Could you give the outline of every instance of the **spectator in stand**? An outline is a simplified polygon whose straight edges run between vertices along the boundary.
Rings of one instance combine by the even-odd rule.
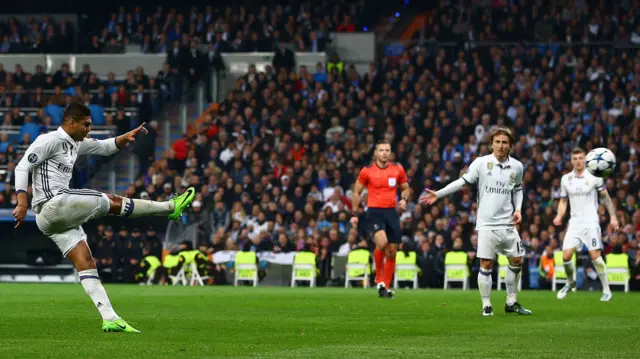
[[[356,31],[356,27],[352,22],[351,24],[351,19],[349,15],[344,15],[343,18],[342,22],[337,26],[336,31],[339,32],[345,32],[352,33]]]
[[[280,41],[279,46],[277,50],[275,50],[272,64],[278,73],[282,68],[288,72],[286,73],[291,72],[296,65],[295,55],[293,51],[289,49],[284,41]]]

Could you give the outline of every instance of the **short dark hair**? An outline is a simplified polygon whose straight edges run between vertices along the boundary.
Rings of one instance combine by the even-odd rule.
[[[380,140],[375,143],[374,149],[377,149],[379,145],[390,145],[390,142],[386,140]]]
[[[91,113],[88,107],[82,103],[78,101],[73,101],[68,105],[64,111],[63,116],[63,121],[66,121],[69,117],[75,121],[81,121],[90,116]]]
[[[579,147],[576,147],[572,150],[571,155],[578,154],[586,154],[586,151],[583,149]]]

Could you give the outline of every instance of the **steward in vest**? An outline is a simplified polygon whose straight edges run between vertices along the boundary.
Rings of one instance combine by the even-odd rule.
[[[150,250],[146,247],[142,251],[143,257],[137,269],[135,274],[135,278],[136,282],[141,283],[146,283],[149,278],[153,277],[153,284],[157,284],[163,276],[164,270],[162,263],[158,257],[150,254]]]
[[[171,252],[164,257],[163,262],[164,274],[166,277],[166,283],[171,283],[168,276],[176,276],[179,271],[181,267],[179,261],[180,257],[178,248],[172,248]]]
[[[333,69],[337,69],[336,70],[338,74],[342,74],[344,71],[345,64],[344,63],[338,56],[337,54],[334,54],[331,59],[327,64],[327,73],[331,73]]]

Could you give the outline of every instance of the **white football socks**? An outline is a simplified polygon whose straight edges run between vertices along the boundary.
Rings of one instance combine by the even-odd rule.
[[[123,198],[120,216],[133,218],[146,216],[159,215],[168,215],[174,211],[174,204],[172,201],[160,202],[146,200]]]
[[[574,278],[575,266],[573,262],[573,260],[571,260],[567,262],[563,262],[568,283],[571,285],[574,285]]]
[[[603,293],[611,293],[611,292],[608,280],[607,268],[605,263],[601,256],[592,262],[600,279],[603,289]]]
[[[101,315],[103,320],[113,321],[119,318],[119,317],[113,309],[111,303],[105,290],[101,283],[96,269],[88,269],[78,273],[81,283],[86,293],[87,293],[94,303]]]
[[[487,270],[481,267],[478,276],[478,286],[482,301],[483,308],[491,305],[491,300],[490,296],[491,296],[492,283],[491,270]]]
[[[509,265],[505,275],[505,279],[506,289],[507,295],[506,304],[510,306],[514,304],[517,300],[516,298],[518,285],[519,283],[522,270],[522,266],[515,266]]]

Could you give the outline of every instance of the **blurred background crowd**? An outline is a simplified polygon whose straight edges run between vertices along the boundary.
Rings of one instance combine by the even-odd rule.
[[[75,74],[64,67],[51,74],[42,69],[0,68],[0,103],[3,126],[16,125],[26,129],[14,139],[0,134],[0,163],[12,169],[20,156],[17,149],[60,120],[46,107],[65,104],[77,95],[92,104],[115,110],[102,116],[104,125],[115,125],[120,134],[139,122],[153,120],[164,103],[179,99],[184,82],[193,85],[209,79],[211,73],[226,70],[219,54],[227,52],[273,52],[273,63],[260,72],[253,65],[218,102],[208,93],[209,108],[166,150],[158,153],[152,140],[141,145],[138,178],[119,195],[163,201],[190,186],[198,187],[197,199],[181,223],[197,229],[196,246],[208,254],[228,249],[282,252],[314,250],[326,283],[332,255],[343,255],[356,248],[373,248],[364,213],[357,229],[348,225],[352,187],[361,167],[370,162],[374,142],[381,139],[391,141],[395,161],[405,167],[413,193],[408,210],[401,214],[404,251],[417,251],[421,287],[441,287],[446,251],[467,251],[472,272],[478,270],[474,226],[477,209],[473,187],[427,208],[416,203],[424,188],[438,189],[457,178],[477,156],[488,154],[487,135],[495,126],[512,127],[516,140],[512,155],[524,163],[525,208],[520,233],[527,250],[529,288],[548,287],[553,268],[543,264],[561,247],[564,228],[552,225],[560,195],[560,176],[570,170],[569,154],[576,145],[587,150],[605,146],[617,154],[618,168],[605,184],[615,204],[622,229],[613,233],[607,230],[609,219],[603,207],[599,213],[606,253],[628,253],[635,289],[640,282],[640,257],[637,253],[640,234],[638,143],[640,131],[640,12],[639,1],[542,1],[510,0],[438,1],[431,5],[403,3],[372,6],[369,1],[326,1],[265,6],[201,6],[179,11],[170,7],[119,6],[80,36],[63,21],[10,20],[0,26],[0,53],[69,52],[72,41],[78,44],[77,51],[117,53],[134,46],[142,53],[167,53],[166,66],[159,74],[146,74],[142,63],[124,79],[98,78],[88,67]],[[409,9],[419,14],[408,26],[420,25],[401,46],[383,47],[367,71],[359,71],[330,48],[330,32],[378,32],[388,24],[382,18],[402,19],[394,10]],[[142,249],[160,255],[162,244],[153,228],[115,229],[101,224],[91,229],[95,257],[106,265],[117,263],[130,272],[142,259]],[[328,52],[328,60],[309,67],[297,64],[295,52]],[[0,207],[12,208],[11,172],[5,172]],[[599,285],[587,257],[582,261],[585,285]],[[137,107],[139,116],[125,118],[123,107]],[[20,107],[43,108],[34,116],[21,114]]]

